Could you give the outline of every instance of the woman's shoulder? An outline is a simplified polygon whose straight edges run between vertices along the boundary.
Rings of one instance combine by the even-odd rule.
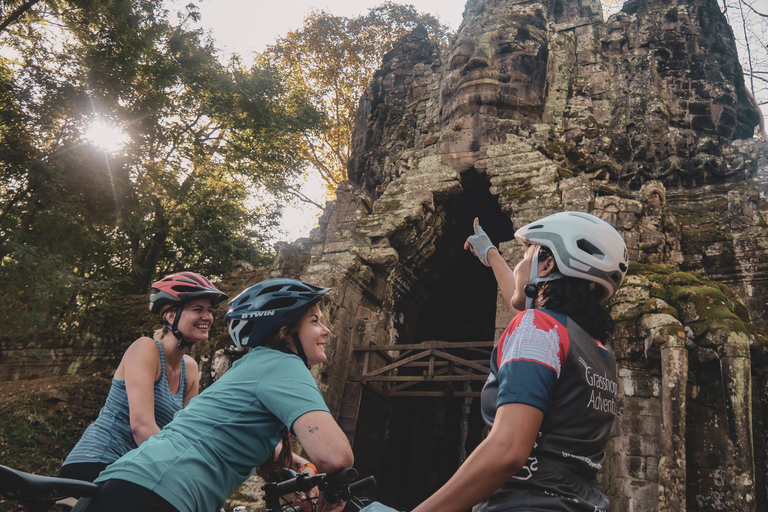
[[[137,339],[133,342],[129,348],[134,347],[138,347],[145,350],[150,348],[156,351],[158,350],[157,346],[158,342],[152,338],[146,336],[142,336]]]
[[[126,367],[137,367],[134,365],[156,365],[158,375],[160,367],[160,358],[157,343],[152,338],[146,337],[140,337],[131,344],[125,352],[118,368],[115,373],[115,378],[123,380]]]
[[[159,362],[160,357],[159,353],[158,342],[149,337],[140,337],[131,344],[126,353],[130,351],[133,352],[143,360],[156,360]]]
[[[197,361],[186,353],[183,357],[183,361],[185,364],[186,371],[188,375],[195,374],[198,372],[199,367]]]

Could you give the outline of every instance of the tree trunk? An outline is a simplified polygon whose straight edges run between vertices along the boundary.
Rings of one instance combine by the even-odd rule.
[[[164,251],[166,243],[170,230],[169,221],[165,213],[165,208],[160,197],[156,197],[153,202],[155,206],[155,217],[153,225],[153,234],[141,252],[140,256],[134,260],[133,279],[134,286],[137,293],[145,293],[149,288],[158,263]]]

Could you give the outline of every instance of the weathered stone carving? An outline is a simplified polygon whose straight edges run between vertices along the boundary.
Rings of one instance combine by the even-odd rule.
[[[614,498],[612,510],[764,510],[766,505],[766,354],[768,239],[763,195],[768,164],[766,144],[751,138],[759,117],[747,98],[731,33],[715,0],[634,0],[605,22],[597,0],[470,0],[463,23],[449,51],[441,56],[423,31],[415,31],[390,53],[361,100],[349,168],[350,182],[344,183],[322,229],[313,234],[310,262],[300,271],[303,279],[335,287],[328,313],[335,337],[322,379],[332,410],[359,411],[360,387],[345,386],[361,369],[352,348],[359,345],[424,342],[434,331],[426,322],[460,326],[465,309],[454,311],[450,302],[493,295],[473,263],[462,260],[461,244],[470,231],[471,217],[478,213],[494,241],[510,240],[512,228],[563,208],[590,211],[613,223],[626,237],[633,265],[626,284],[610,305],[618,326],[614,341],[621,369],[621,410],[609,466],[602,475]],[[493,300],[486,307],[496,308],[496,331],[510,318],[503,303]],[[499,244],[509,262],[522,256],[516,242]],[[354,412],[344,418],[351,437],[359,439]],[[473,284],[450,286],[468,272]],[[441,472],[426,460],[420,471]],[[427,312],[444,309],[442,317]]]
[[[430,341],[486,341],[498,336],[512,316],[498,296],[492,275],[461,249],[476,215],[510,263],[523,255],[512,235],[515,227],[562,209],[590,211],[613,224],[624,234],[633,264],[623,289],[608,303],[618,327],[612,341],[619,361],[620,409],[608,463],[601,476],[613,498],[612,511],[768,510],[768,345],[763,329],[768,328],[768,234],[765,197],[768,186],[768,146],[750,137],[759,117],[747,99],[730,31],[714,0],[632,0],[604,23],[598,0],[469,0],[458,36],[444,56],[421,29],[407,36],[387,56],[361,100],[349,166],[350,181],[342,183],[310,238],[277,247],[278,257],[271,269],[238,268],[221,289],[235,293],[266,277],[289,275],[334,288],[323,308],[334,335],[327,346],[329,359],[316,376],[329,404],[355,445],[358,468],[379,474],[382,495],[401,509],[409,508],[450,475],[481,434],[470,404],[449,396],[476,391],[475,383],[439,384],[428,391],[443,398],[386,401],[382,384],[359,382],[364,357],[354,348]],[[206,385],[238,355],[222,333],[204,347],[196,347]],[[88,350],[90,359],[121,353],[105,342]],[[367,366],[383,368],[391,359],[371,354]],[[132,298],[136,311],[145,310],[145,297]],[[137,325],[131,332],[150,332],[151,325]],[[11,377],[17,370],[7,365],[1,369]]]

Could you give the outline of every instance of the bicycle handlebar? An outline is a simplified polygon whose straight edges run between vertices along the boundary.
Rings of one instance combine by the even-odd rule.
[[[356,494],[366,489],[374,487],[376,485],[376,481],[374,476],[369,476],[367,477],[352,483],[349,486],[349,490],[351,494]]]
[[[67,497],[87,497],[95,495],[100,487],[91,482],[30,474],[0,465],[0,494],[8,499],[20,502],[29,510],[47,510],[59,499]]]
[[[347,501],[350,495],[349,484],[357,478],[358,472],[353,468],[347,468],[331,474],[328,474],[324,480],[320,483],[319,487],[328,503],[335,503],[339,501]]]
[[[353,483],[359,473],[353,468],[346,468],[331,474],[319,474],[311,477],[304,473],[296,473],[290,470],[285,472],[290,477],[282,482],[271,482],[262,487],[265,492],[264,500],[267,504],[267,510],[278,510],[280,497],[295,492],[307,492],[317,486],[322,492],[327,502],[332,503],[354,500],[354,493],[376,484],[375,480],[372,476]]]
[[[68,496],[80,497],[93,496],[100,487],[90,482],[52,477],[45,477],[22,472],[0,465],[0,494],[8,498],[26,503],[30,510],[48,510],[56,500]],[[268,483],[262,488],[265,492],[265,501],[269,510],[278,510],[280,497],[295,492],[307,492],[315,487],[319,487],[328,502],[347,501],[358,502],[358,508],[363,508],[355,494],[376,484],[374,477],[370,476],[361,480],[354,482],[359,473],[353,468],[347,468],[332,474],[319,474],[311,477],[306,473],[298,473],[288,470],[289,479],[279,482]]]
[[[295,474],[292,470],[293,475],[290,479],[280,482],[267,483],[263,488],[267,494],[271,494],[277,497],[296,492],[306,492],[322,483],[325,478],[325,474],[319,474],[311,477],[304,473]]]

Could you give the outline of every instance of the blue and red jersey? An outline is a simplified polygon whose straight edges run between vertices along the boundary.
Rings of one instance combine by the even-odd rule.
[[[547,310],[526,310],[515,317],[503,334],[491,357],[491,372],[482,393],[482,410],[484,419],[491,428],[498,407],[508,403],[522,403],[538,408],[544,413],[539,435],[526,466],[483,504],[477,510],[518,510],[512,502],[520,504],[520,510],[546,504],[547,500],[560,498],[568,510],[606,510],[609,503],[596,480],[597,471],[602,467],[616,409],[617,386],[615,358],[611,349],[589,335],[567,316]]]

